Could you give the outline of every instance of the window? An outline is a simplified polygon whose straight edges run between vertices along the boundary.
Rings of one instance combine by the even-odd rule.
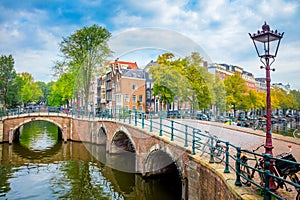
[[[120,83],[117,83],[116,86],[116,91],[119,92],[120,90]]]
[[[143,109],[143,107],[141,106],[139,106],[139,111],[142,111]]]
[[[152,98],[150,96],[150,91],[148,89],[146,92],[146,98],[148,99]]]
[[[134,106],[133,105],[132,110],[136,110],[136,106]]]
[[[132,95],[132,102],[136,102],[136,95]]]
[[[142,102],[143,100],[143,95],[139,95],[139,102]]]
[[[137,89],[137,85],[135,84],[132,85],[132,90],[136,90]]]
[[[124,98],[126,98],[124,100],[125,102],[129,102],[129,95],[127,94],[126,93]]]
[[[122,95],[118,94],[116,94],[116,101],[117,103],[121,103],[122,101],[121,102],[122,98]]]

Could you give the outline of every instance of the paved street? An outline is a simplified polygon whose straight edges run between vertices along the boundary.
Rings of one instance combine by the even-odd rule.
[[[258,146],[265,143],[265,133],[260,130],[254,130],[250,128],[229,125],[216,122],[203,121],[197,120],[177,119],[173,121],[183,124],[186,124],[193,127],[197,128],[204,132],[205,130],[210,132],[211,134],[215,135],[222,140],[227,141],[234,145],[242,148],[251,150],[256,148]],[[274,147],[273,151],[273,155],[277,155],[281,153],[289,151],[288,145],[292,145],[292,152],[297,161],[300,161],[300,139],[296,139],[292,137],[279,135],[277,134],[272,134]],[[174,128],[184,131],[185,127],[179,125],[175,122]],[[163,125],[171,126],[171,122],[163,119]],[[159,119],[155,119],[154,121],[159,122]],[[191,141],[191,137],[189,137],[189,141]],[[264,151],[264,147],[260,150]]]

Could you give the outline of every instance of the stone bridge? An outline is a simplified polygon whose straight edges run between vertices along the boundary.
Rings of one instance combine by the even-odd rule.
[[[63,116],[44,114],[40,113],[35,115],[25,115],[17,117],[12,117],[4,119],[0,122],[0,142],[5,142],[12,143],[19,135],[19,128],[23,125],[32,121],[41,120],[51,122],[59,127],[59,133],[64,141],[70,140],[105,145],[109,156],[117,155],[120,159],[112,163],[107,163],[110,167],[115,168],[121,171],[133,172],[141,174],[146,178],[167,173],[175,173],[180,179],[182,191],[181,190],[182,199],[243,199],[241,194],[237,192],[240,188],[234,185],[235,179],[229,175],[223,176],[224,166],[218,168],[218,164],[211,164],[206,160],[198,155],[191,155],[191,148],[180,145],[166,137],[162,136],[158,133],[149,131],[143,127],[125,123],[121,120],[111,120],[95,119],[91,120],[83,118],[73,118],[70,116]]]

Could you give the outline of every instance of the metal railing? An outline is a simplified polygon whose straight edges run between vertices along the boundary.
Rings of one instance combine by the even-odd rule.
[[[224,167],[224,173],[235,173],[236,178],[235,183],[236,186],[240,186],[249,187],[249,185],[253,185],[260,190],[265,199],[268,200],[272,198],[281,199],[285,198],[281,196],[275,191],[279,188],[288,188],[291,186],[296,192],[297,197],[299,200],[300,188],[300,183],[296,174],[299,170],[293,171],[293,173],[280,176],[276,168],[274,163],[278,162],[285,163],[283,165],[296,167],[296,169],[300,169],[300,163],[298,162],[272,156],[267,154],[259,153],[236,146],[227,141],[221,140],[208,132],[204,132],[197,128],[179,122],[175,120],[166,118],[162,116],[154,116],[150,114],[146,114],[142,112],[126,110],[119,110],[112,112],[109,110],[105,110],[97,113],[91,112],[84,112],[84,110],[72,110],[64,111],[55,107],[40,108],[40,107],[33,110],[31,109],[26,110],[26,112],[22,112],[18,109],[11,109],[4,114],[0,113],[2,121],[3,118],[18,117],[24,115],[40,114],[45,112],[49,115],[66,116],[89,120],[113,120],[141,127],[143,129],[147,129],[150,133],[157,132],[160,137],[167,137],[170,141],[175,142],[188,151],[193,155],[198,154],[202,156],[209,156],[209,163],[222,163]],[[260,168],[254,165],[250,162],[245,162],[243,155],[246,154],[250,157],[263,160],[264,165]],[[270,179],[273,179],[277,188],[275,189],[270,188]],[[245,170],[251,171],[254,176],[245,173]]]

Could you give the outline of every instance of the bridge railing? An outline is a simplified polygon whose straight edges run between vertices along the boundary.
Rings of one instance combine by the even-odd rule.
[[[132,125],[142,127],[142,129],[147,129],[151,132],[158,132],[160,137],[164,136],[175,142],[183,147],[191,149],[191,154],[198,154],[202,156],[209,156],[209,163],[222,163],[224,167],[224,173],[229,173],[233,171],[236,177],[235,184],[237,186],[243,186],[247,187],[251,184],[256,187],[264,197],[264,199],[270,199],[274,198],[279,199],[284,199],[284,197],[280,196],[276,191],[271,189],[269,184],[271,178],[275,181],[276,189],[283,187],[287,188],[292,187],[295,191],[300,193],[300,183],[296,175],[292,175],[293,180],[287,180],[288,175],[283,177],[278,174],[275,167],[271,169],[270,164],[279,161],[285,165],[300,166],[299,162],[278,158],[262,153],[257,153],[234,145],[227,141],[221,140],[210,133],[201,131],[200,129],[184,124],[172,119],[170,119],[160,116],[154,120],[152,115],[148,115],[144,113],[133,111],[128,119],[133,121]],[[256,156],[258,160],[263,160],[264,162],[261,167],[255,166],[255,162],[244,162],[242,157],[246,152],[252,159]],[[127,118],[125,116],[122,122],[127,122]],[[249,174],[245,174],[245,170],[250,172]],[[116,117],[119,113],[115,113]],[[262,179],[259,178],[261,175]]]
[[[156,116],[150,114],[146,114],[142,112],[126,110],[117,110],[113,112],[106,110],[97,113],[91,112],[85,112],[82,110],[71,110],[67,112],[57,108],[51,107],[30,109],[22,112],[20,109],[10,109],[5,113],[1,113],[1,120],[5,115],[6,118],[37,114],[46,113],[49,115],[66,116],[88,120],[96,120],[107,119],[121,122],[141,127],[142,129],[146,129],[150,132],[157,132],[159,137],[164,137],[188,150],[193,155],[197,154],[203,156],[209,157],[209,163],[221,163],[224,167],[224,173],[229,173],[233,172],[236,176],[235,185],[246,187],[251,184],[263,193],[265,199],[269,199],[273,198],[280,199],[285,199],[278,195],[275,191],[270,189],[269,181],[271,177],[275,182],[277,187],[283,187],[287,188],[292,187],[298,194],[298,198],[299,200],[300,188],[300,182],[296,174],[291,177],[289,173],[281,177],[278,172],[274,173],[275,168],[271,169],[270,164],[272,163],[279,162],[284,166],[295,166],[299,170],[300,163],[293,160],[284,159],[261,153],[259,153],[236,146],[227,141],[222,140],[216,137],[211,133],[206,132],[199,129],[166,117],[162,115]],[[246,153],[249,158],[256,158],[256,159],[246,163],[243,157]],[[256,162],[263,160],[264,162],[263,167],[255,166]],[[244,172],[249,170],[249,174]],[[288,176],[290,180],[287,179]]]

